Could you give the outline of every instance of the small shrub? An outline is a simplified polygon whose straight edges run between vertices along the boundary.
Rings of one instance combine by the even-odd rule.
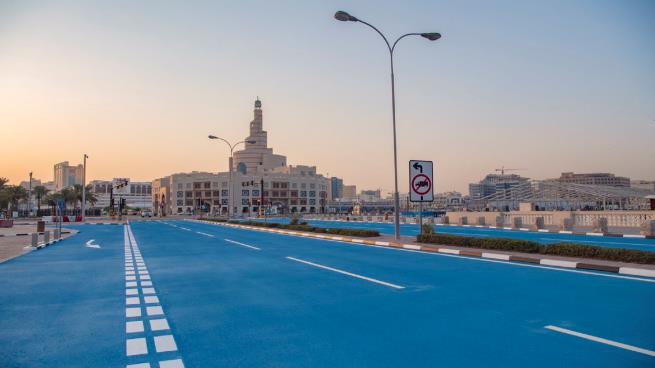
[[[655,264],[655,252],[628,249],[614,248],[608,248],[570,243],[560,243],[545,245],[530,241],[501,238],[478,238],[434,233],[436,234],[425,234],[417,236],[417,242],[475,248],[494,250],[501,250],[528,253],[572,257],[595,259],[630,263],[651,264]]]
[[[380,236],[379,232],[371,230],[349,229],[341,229],[316,227],[308,225],[306,222],[295,224],[268,223],[256,221],[248,221],[230,220],[229,223],[236,224],[261,227],[276,228],[298,231],[333,234],[336,235],[342,235],[364,237],[375,237]]]
[[[435,232],[433,226],[429,224],[422,224],[422,233],[426,235],[434,234]]]

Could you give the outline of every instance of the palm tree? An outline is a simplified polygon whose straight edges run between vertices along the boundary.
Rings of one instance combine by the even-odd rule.
[[[64,188],[59,192],[61,200],[62,198],[64,202],[64,211],[66,211],[68,207],[69,204],[72,204],[74,209],[76,207],[77,201],[77,196],[74,189],[70,187],[66,188]]]
[[[89,184],[90,185],[86,185],[85,190],[85,196],[86,202],[90,203],[92,207],[97,202],[97,198],[95,194],[92,190],[93,186]],[[78,201],[81,205],[82,201],[82,185],[80,184],[76,184],[73,186],[73,190],[76,198],[75,203],[77,205]]]
[[[33,193],[36,198],[37,202],[37,216],[40,212],[41,208],[40,209],[41,201],[47,195],[49,191],[45,186],[40,185],[33,188]]]
[[[10,208],[9,207],[10,212],[15,209],[17,210],[19,201],[23,200],[28,198],[28,193],[26,189],[17,185],[12,186],[4,186],[2,191],[6,200],[9,204]]]

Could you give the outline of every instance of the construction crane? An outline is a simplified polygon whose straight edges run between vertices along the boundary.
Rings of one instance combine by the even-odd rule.
[[[502,168],[498,168],[494,170],[497,172],[501,172],[501,175],[505,175],[505,171],[523,171],[528,169],[520,168],[506,168],[503,166],[500,167]]]

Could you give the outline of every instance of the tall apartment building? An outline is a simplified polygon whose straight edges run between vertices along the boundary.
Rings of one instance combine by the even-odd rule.
[[[273,154],[273,150],[267,146],[267,133],[263,129],[261,101],[255,100],[254,119],[250,124],[249,136],[245,139],[256,143],[246,143],[245,149],[235,152],[233,161],[232,185],[230,185],[228,172],[216,173],[202,172],[180,173],[154,180],[152,184],[152,199],[154,211],[158,214],[170,214],[207,212],[213,214],[227,214],[230,201],[233,205],[233,213],[240,215],[250,215],[258,213],[262,204],[276,213],[321,213],[325,211],[330,190],[330,179],[318,174],[315,166],[295,165],[286,166],[287,158],[281,155]]]
[[[563,172],[559,178],[554,180],[564,183],[569,183],[591,185],[598,185],[620,187],[630,187],[631,183],[629,178],[625,177],[616,176],[610,173],[592,173],[576,174],[572,172]]]
[[[344,197],[343,196],[343,180],[340,178],[335,177],[331,177],[330,180],[331,190],[331,194],[330,199],[332,200],[336,199]]]
[[[55,191],[59,191],[64,188],[72,186],[76,184],[82,184],[83,180],[83,165],[71,166],[68,161],[63,161],[65,162],[58,163],[54,165],[54,175]]]

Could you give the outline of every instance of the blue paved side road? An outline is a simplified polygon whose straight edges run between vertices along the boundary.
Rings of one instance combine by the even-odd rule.
[[[124,343],[125,339],[124,313],[125,307],[123,263],[123,226],[83,227],[81,233],[48,247],[0,264],[0,366],[4,368],[15,367],[118,367],[125,363]],[[93,238],[100,249],[86,248],[85,243]]]
[[[634,249],[655,252],[655,239],[622,238],[614,237],[605,237],[551,233],[545,233],[469,227],[453,226],[435,226],[435,231],[440,233],[473,237],[504,238],[527,240],[545,244],[550,244],[562,242],[576,243],[584,245],[589,245],[612,248]],[[394,224],[384,224],[360,222],[347,222],[312,220],[307,220],[309,224],[315,226],[338,228],[346,228],[375,230],[384,235],[394,235]],[[405,236],[416,236],[420,232],[417,224],[401,224],[401,234]],[[268,222],[288,223],[290,218],[270,218]]]

